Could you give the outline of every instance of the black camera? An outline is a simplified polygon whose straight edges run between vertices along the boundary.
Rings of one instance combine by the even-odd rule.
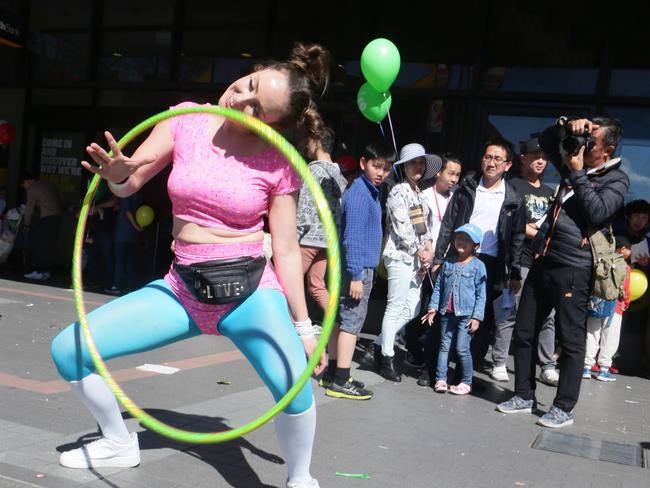
[[[569,169],[564,165],[563,160],[562,153],[576,154],[582,146],[585,146],[585,152],[591,151],[595,144],[595,140],[586,128],[582,134],[572,134],[568,126],[569,119],[565,117],[560,117],[555,124],[545,129],[539,137],[539,145],[547,156],[550,161],[556,168],[562,177],[566,177],[569,173]]]
[[[576,154],[582,146],[585,146],[585,152],[590,152],[593,148],[595,144],[595,139],[591,136],[587,127],[584,128],[584,132],[580,135],[572,134],[569,129],[567,124],[568,120],[565,118],[560,118],[557,123],[559,127],[558,133],[560,148],[568,154]]]

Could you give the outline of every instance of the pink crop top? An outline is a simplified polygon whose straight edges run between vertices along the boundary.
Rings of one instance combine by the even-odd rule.
[[[174,142],[173,167],[167,185],[175,216],[201,226],[248,232],[259,231],[263,226],[263,215],[268,210],[271,196],[289,194],[302,188],[302,182],[288,161],[272,147],[256,155],[245,157],[226,156],[222,149],[212,144],[212,135],[207,130],[210,114],[198,113],[179,116],[171,118],[171,129]],[[199,105],[191,102],[185,102],[171,108],[191,107]]]

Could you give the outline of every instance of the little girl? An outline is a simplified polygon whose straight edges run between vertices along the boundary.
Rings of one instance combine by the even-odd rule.
[[[482,232],[478,226],[468,223],[456,229],[453,242],[456,254],[445,261],[436,280],[428,312],[422,317],[422,321],[431,324],[436,313],[440,311],[443,315],[440,323],[441,329],[441,340],[437,363],[434,391],[440,393],[449,392],[458,395],[464,395],[471,392],[473,364],[470,349],[471,336],[478,328],[483,319],[486,302],[486,268],[482,261],[473,257],[481,242]],[[462,373],[462,378],[460,384],[449,387],[447,383],[448,355],[453,336],[456,336],[456,349]]]

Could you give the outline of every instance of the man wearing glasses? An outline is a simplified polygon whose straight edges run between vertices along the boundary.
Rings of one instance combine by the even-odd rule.
[[[483,231],[483,239],[478,250],[478,257],[485,264],[487,272],[487,297],[484,323],[483,321],[471,342],[472,355],[475,366],[481,364],[488,350],[494,331],[494,313],[492,302],[504,288],[509,288],[513,293],[517,293],[521,287],[520,257],[525,235],[526,216],[523,199],[511,184],[503,178],[512,165],[513,151],[510,144],[504,140],[491,140],[485,144],[481,164],[482,174],[480,178],[466,178],[455,193],[445,213],[438,238],[433,263],[434,275],[449,253],[455,253],[454,247],[450,245],[455,229],[467,223],[476,224]]]

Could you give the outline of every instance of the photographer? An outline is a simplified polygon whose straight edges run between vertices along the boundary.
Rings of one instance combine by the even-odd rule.
[[[578,399],[585,352],[587,305],[591,293],[593,266],[592,251],[588,238],[597,229],[609,234],[611,222],[622,207],[629,188],[629,178],[620,168],[620,158],[611,158],[622,137],[622,129],[618,120],[595,116],[592,120],[560,118],[555,125],[546,129],[540,138],[540,145],[551,161],[560,171],[564,179],[554,202],[550,207],[539,234],[543,239],[538,239],[540,256],[535,260],[524,286],[515,325],[515,396],[496,407],[502,413],[533,412],[536,408],[535,391],[536,337],[543,322],[553,307],[556,311],[555,325],[561,348],[559,383],[553,406],[537,423],[551,429],[573,424],[573,410]]]

